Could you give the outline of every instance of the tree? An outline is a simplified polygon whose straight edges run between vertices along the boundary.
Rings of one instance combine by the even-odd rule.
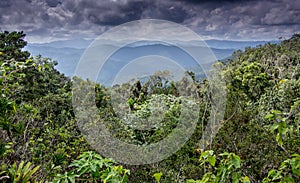
[[[16,31],[12,32],[5,31],[0,33],[0,60],[9,60],[13,59],[19,61],[25,62],[25,60],[29,58],[30,54],[29,52],[21,50],[27,45],[27,43],[24,39],[25,37],[25,33],[24,35],[23,31],[17,32]]]

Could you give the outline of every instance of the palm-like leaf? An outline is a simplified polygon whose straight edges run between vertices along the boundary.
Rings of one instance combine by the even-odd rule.
[[[13,183],[26,183],[30,181],[33,177],[34,174],[38,171],[39,167],[40,166],[33,166],[31,162],[28,162],[24,167],[24,161],[21,161],[18,167],[16,163],[13,164],[11,168],[8,169],[9,177]]]

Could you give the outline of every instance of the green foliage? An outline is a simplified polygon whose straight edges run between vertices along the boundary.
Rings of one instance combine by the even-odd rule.
[[[73,172],[66,172],[63,174],[57,174],[54,180],[52,181],[55,183],[69,183],[67,182],[75,183],[76,176],[77,177],[79,177],[79,175],[77,175]]]
[[[187,180],[187,183],[210,183],[215,182],[213,183],[234,182],[236,183],[241,182],[246,183],[250,183],[249,177],[245,176],[242,176],[241,165],[241,158],[233,153],[227,153],[227,152],[217,155],[222,158],[217,163],[217,158],[215,154],[214,156],[214,151],[210,150],[209,151],[205,151],[201,153],[200,159],[199,159],[201,163],[200,165],[205,167],[204,168],[209,171],[207,172],[203,175],[203,176],[201,180]]]
[[[15,162],[11,167],[6,167],[6,168],[2,173],[7,175],[7,176],[1,178],[5,179],[1,181],[12,183],[26,183],[34,180],[34,176],[40,167],[41,166],[33,166],[32,163],[28,162],[24,166],[24,161],[21,161],[18,166]]]
[[[232,153],[226,153],[219,154],[222,158],[216,165],[216,156],[214,155],[212,150],[201,152],[200,160],[201,164],[200,165],[204,167],[207,172],[203,176],[201,180],[195,180],[191,179],[187,180],[187,183],[202,183],[235,182],[250,183],[250,177],[241,175],[244,174],[241,164],[242,164],[240,157]],[[282,162],[278,170],[272,168],[268,173],[267,177],[262,180],[263,183],[279,182],[286,183],[296,183],[295,179],[299,178],[300,172],[300,154],[293,154],[291,159],[288,159]]]
[[[282,162],[278,170],[274,169],[270,170],[267,177],[263,179],[263,183],[278,182],[290,183],[294,183],[296,182],[295,179],[299,178],[300,174],[300,155],[298,154],[294,154],[291,156],[293,157]]]
[[[241,157],[244,161],[242,168],[251,180],[255,182],[262,181],[273,167],[278,167],[279,163],[290,157],[292,154],[300,152],[299,131],[299,107],[300,87],[299,83],[300,69],[299,65],[300,55],[300,43],[296,36],[279,44],[268,44],[252,48],[247,48],[244,52],[240,51],[228,62],[223,72],[227,82],[227,107],[225,115],[225,122],[223,127],[218,134],[210,148],[215,150],[215,152],[220,153],[225,151],[229,152],[233,152]]]
[[[26,51],[22,51],[22,47],[23,49],[27,44],[26,40],[25,42],[24,39],[25,35],[22,31],[20,32],[15,32],[17,31],[12,32],[4,31],[5,32],[0,32],[0,60],[9,60],[14,59],[20,61],[25,61],[30,55],[30,53]]]
[[[281,117],[282,113],[282,112],[274,110],[272,110],[269,114],[265,116],[266,119],[275,120],[276,120],[276,123],[271,125],[270,127],[268,126],[267,126],[272,133],[275,133],[276,131],[276,141],[280,144],[278,145],[283,146],[283,142],[284,138],[287,134],[289,132],[293,130],[292,127],[293,126],[287,126],[286,120],[288,119],[284,118]]]
[[[157,183],[160,183],[161,178],[163,174],[160,172],[159,173],[155,173],[153,176],[155,179]]]
[[[177,125],[182,107],[183,97],[179,97],[179,88],[182,96],[189,96],[194,90],[200,98],[198,123],[193,135],[179,151],[162,161],[148,165],[126,166],[116,165],[114,161],[100,156],[93,152],[83,136],[77,128],[72,105],[72,95],[71,88],[72,82],[81,78],[70,79],[61,74],[54,68],[57,63],[47,58],[39,57],[31,57],[28,52],[22,51],[26,43],[23,32],[1,32],[0,38],[0,162],[16,172],[24,169],[26,165],[13,162],[31,162],[40,167],[30,178],[41,181],[54,180],[60,182],[91,182],[100,181],[105,182],[184,182],[188,180],[194,182],[300,182],[299,170],[300,134],[300,38],[299,33],[279,44],[268,44],[235,52],[231,60],[220,65],[224,66],[220,74],[225,78],[227,90],[225,116],[222,127],[213,141],[207,148],[212,150],[199,149],[199,143],[210,115],[211,101],[211,86],[207,80],[197,80],[195,74],[189,71],[179,83],[169,81],[169,72],[163,71],[155,74],[146,81],[138,81],[132,85],[128,83],[113,88],[120,98],[111,99],[112,90],[99,84],[95,84],[95,103],[106,126],[115,137],[126,142],[140,145],[158,142],[172,132]],[[152,122],[151,116],[162,116],[162,120],[146,130],[133,128],[135,121]],[[8,169],[4,168],[0,173],[0,181],[8,181]],[[126,124],[119,117],[124,108],[129,109],[128,114],[121,116],[128,119]],[[163,108],[159,108],[155,103],[164,103]],[[192,115],[194,104],[190,103],[190,110]],[[27,173],[34,169],[30,164]],[[84,87],[85,81],[81,81],[80,87]],[[117,102],[121,98],[126,100]],[[74,160],[78,155],[80,159]]]
[[[103,158],[99,155],[91,151],[87,151],[80,155],[78,160],[74,160],[68,167],[73,167],[73,169],[63,174],[57,174],[53,182],[58,182],[56,183],[63,182],[92,182],[99,181],[109,183],[126,183],[130,172],[129,170],[125,169],[121,166],[114,166],[115,162],[111,159]]]
[[[71,103],[71,80],[58,72],[54,67],[56,63],[46,58],[39,56],[31,59],[27,53],[20,50],[27,44],[23,39],[24,35],[16,32],[8,33],[5,32],[0,34],[1,40],[0,75],[0,132],[1,136],[0,141],[0,154],[1,162],[8,164],[12,162],[19,162],[23,160],[29,161],[35,164],[42,165],[37,175],[38,180],[46,180],[53,176],[60,170],[64,170],[74,157],[90,148],[80,133],[75,124]]]

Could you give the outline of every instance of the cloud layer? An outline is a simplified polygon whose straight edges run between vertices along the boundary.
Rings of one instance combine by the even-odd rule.
[[[24,30],[28,37],[29,41],[38,42],[42,42],[57,39],[67,39],[79,37],[92,38],[115,26],[134,20],[149,18],[168,20],[189,27],[205,39],[213,38],[222,39],[254,40],[269,39],[276,39],[279,37],[288,37],[300,31],[300,1],[290,0],[227,0],[223,1],[211,0],[147,0],[145,1],[139,0],[40,0],[0,0],[0,30]]]

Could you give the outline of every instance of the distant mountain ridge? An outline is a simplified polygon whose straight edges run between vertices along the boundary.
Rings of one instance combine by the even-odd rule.
[[[210,39],[212,40],[207,40],[205,41],[208,46],[213,48],[226,49],[235,49],[235,50],[239,49],[243,49],[247,47],[255,47],[259,45],[263,45],[269,42],[271,43],[275,43],[277,44],[281,42],[276,40],[268,41],[244,41],[222,40]]]
[[[79,38],[78,39],[64,40],[55,41],[44,43],[34,43],[30,44],[29,42],[29,46],[40,47],[44,47],[46,46],[56,48],[69,48],[84,49],[88,47],[92,42],[94,40],[90,40]]]
[[[28,44],[25,49],[29,51],[34,56],[41,54],[44,57],[48,57],[58,62],[58,66],[56,68],[61,72],[68,76],[73,76],[76,69],[77,64],[79,61],[86,48],[91,44],[93,40],[79,39],[73,39],[71,40],[59,41],[55,41],[47,43],[38,43]],[[215,55],[218,60],[221,60],[230,57],[233,51],[240,49],[242,50],[246,47],[254,47],[258,45],[267,43],[269,41],[238,41],[216,40],[206,40],[205,42]],[[159,50],[157,47],[164,49],[170,47],[170,53],[177,55],[176,54],[176,46],[164,44],[159,42],[147,43],[140,42],[133,44],[127,46],[130,47],[144,47],[146,50],[152,47]],[[130,56],[133,49],[126,49],[129,51],[123,53],[124,58],[130,57]],[[187,43],[192,47],[195,47],[200,44],[192,41]],[[270,41],[273,43],[277,43],[279,41]]]

